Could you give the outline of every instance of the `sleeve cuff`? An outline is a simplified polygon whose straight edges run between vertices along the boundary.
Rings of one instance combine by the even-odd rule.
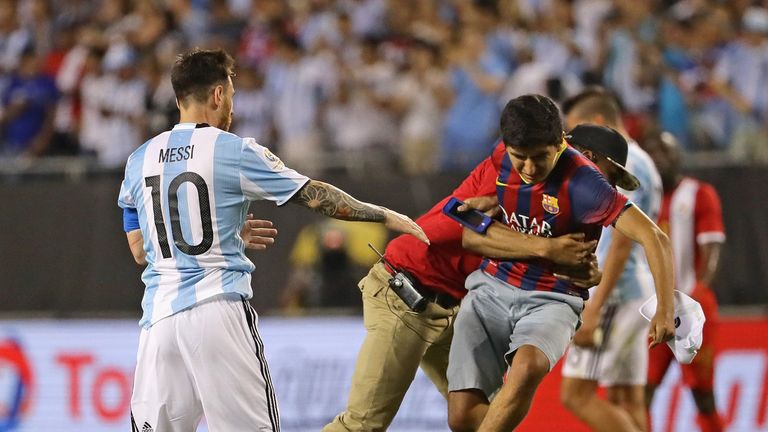
[[[724,243],[726,238],[724,233],[715,231],[716,232],[705,232],[701,233],[696,236],[696,240],[697,244],[720,243]]]
[[[625,211],[629,208],[635,204],[631,201],[627,201],[626,203],[618,213],[615,218],[613,218],[612,222],[609,224],[615,228],[615,225],[618,220]]]
[[[307,185],[311,179],[307,176],[305,179],[288,197],[281,201],[276,203],[278,207],[282,206],[291,200],[296,194],[297,193]]]

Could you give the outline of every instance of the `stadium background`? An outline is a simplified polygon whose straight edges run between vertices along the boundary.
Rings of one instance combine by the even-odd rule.
[[[141,281],[126,244],[116,200],[124,157],[142,141],[175,121],[167,71],[175,53],[190,46],[222,46],[237,55],[238,65],[235,132],[254,136],[292,165],[361,197],[415,217],[451,190],[489,149],[496,136],[474,112],[493,119],[506,99],[527,92],[545,93],[559,100],[590,84],[603,84],[617,93],[625,106],[628,129],[641,143],[645,132],[658,127],[673,133],[685,148],[685,171],[714,185],[722,199],[727,241],[714,287],[725,317],[715,383],[719,407],[732,431],[768,430],[768,290],[768,195],[768,18],[765,1],[519,0],[515,1],[277,0],[0,0],[0,264],[0,431],[124,430],[137,339]],[[280,232],[277,244],[267,252],[250,254],[255,263],[253,304],[258,310],[287,430],[316,430],[342,407],[356,351],[363,334],[355,283],[373,259],[364,242],[384,243],[384,233],[325,224],[308,210],[254,204],[253,214],[276,222]],[[445,430],[445,404],[420,374],[392,428],[399,430]],[[671,374],[654,407],[654,430],[695,431],[692,401],[678,388],[676,371]],[[538,397],[524,430],[577,430],[557,401],[555,372]]]

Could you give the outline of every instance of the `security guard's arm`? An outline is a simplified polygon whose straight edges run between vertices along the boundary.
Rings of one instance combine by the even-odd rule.
[[[269,246],[273,244],[278,231],[273,227],[273,223],[268,220],[264,220],[254,219],[253,214],[248,214],[244,223],[243,227],[240,232],[240,236],[244,243],[246,249],[261,250],[265,250]]]
[[[580,266],[589,261],[590,256],[596,247],[597,241],[584,242],[584,233],[569,234],[555,238],[546,238],[525,234],[512,229],[501,223],[494,221],[483,235],[465,227],[462,236],[462,244],[465,249],[487,257],[502,259],[523,259],[542,258],[563,266]],[[499,211],[498,202],[496,195],[468,197],[457,210],[462,211],[474,209],[484,212],[495,219]]]
[[[462,244],[465,249],[478,254],[492,258],[520,260],[543,258],[558,265],[553,269],[557,278],[570,281],[575,285],[582,288],[589,288],[599,283],[602,277],[602,273],[598,267],[596,258],[593,252],[596,245],[596,241],[584,242],[584,233],[573,233],[554,238],[545,238],[521,233],[495,221],[489,227],[485,234],[479,234],[471,229],[465,228],[462,235]]]
[[[584,233],[574,233],[555,238],[546,238],[522,233],[512,229],[494,220],[484,235],[467,228],[463,229],[462,245],[465,249],[484,256],[501,259],[522,259],[543,258],[562,265],[573,266],[584,264],[594,250],[597,241],[584,242]]]

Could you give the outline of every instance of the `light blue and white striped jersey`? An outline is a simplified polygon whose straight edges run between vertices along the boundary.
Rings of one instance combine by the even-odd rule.
[[[144,143],[128,159],[118,202],[123,209],[136,209],[148,265],[141,276],[146,287],[142,302],[143,316],[139,325],[147,327],[164,318],[218,294],[236,292],[249,299],[252,295],[250,273],[256,268],[244,253],[244,244],[239,234],[243,226],[250,202],[256,200],[269,200],[281,205],[290,199],[309,179],[284,165],[278,158],[252,138],[242,138],[211,126],[182,123]]]
[[[661,179],[653,161],[647,153],[634,141],[629,141],[627,162],[626,169],[636,176],[640,183],[640,187],[634,191],[619,190],[644,212],[654,222],[658,219],[663,193]],[[648,298],[655,292],[653,279],[642,246],[638,244],[633,244],[631,252],[628,258],[624,269],[611,296],[608,301],[623,302]],[[599,265],[603,267],[611,240],[613,227],[603,228],[596,254],[598,258]]]

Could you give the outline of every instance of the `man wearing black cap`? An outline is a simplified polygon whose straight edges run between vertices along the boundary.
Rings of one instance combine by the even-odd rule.
[[[506,431],[514,429],[526,415],[539,383],[564,353],[578,325],[588,291],[555,277],[556,268],[547,259],[519,260],[498,259],[498,242],[491,233],[481,234],[464,229],[463,246],[486,257],[480,268],[469,276],[466,282],[468,293],[462,302],[455,324],[448,369],[449,389],[449,424],[452,430]],[[654,346],[674,337],[672,293],[673,275],[670,240],[654,223],[606,181],[592,162],[565,142],[558,108],[551,99],[538,95],[526,95],[511,100],[502,112],[501,131],[507,154],[496,182],[497,201],[504,214],[504,222],[510,229],[549,238],[571,232],[583,232],[587,240],[598,239],[602,226],[612,225],[625,235],[641,244],[646,252],[660,302],[648,333]],[[620,164],[626,160],[626,141],[612,129],[595,126],[584,126],[570,135],[570,140],[583,145],[587,141],[596,141],[623,148],[623,152],[612,152],[607,178],[631,187],[636,180]]]
[[[640,185],[639,180],[625,168],[628,155],[628,145],[624,137],[614,129],[608,127],[591,124],[583,124],[575,127],[565,137],[566,141],[582,153],[591,161],[596,164],[606,178],[611,184],[627,190],[636,190]]]
[[[642,247],[612,228],[604,228],[596,253],[606,275],[596,288],[590,289],[590,298],[582,314],[582,325],[574,336],[562,367],[561,400],[565,407],[594,430],[614,432],[648,430],[644,390],[648,372],[649,360],[647,344],[648,322],[637,312],[645,300],[653,294],[654,284]],[[611,172],[617,168],[611,161],[627,160],[622,165],[639,179],[640,186],[617,183],[621,192],[650,218],[656,222],[661,207],[662,191],[661,179],[651,157],[633,141],[605,147],[599,140],[571,140],[572,144],[590,159],[604,172]],[[567,128],[587,122],[610,127],[625,137],[629,137],[623,125],[621,108],[614,96],[602,88],[590,88],[565,101],[562,106]],[[598,396],[598,385],[605,389],[605,397]],[[583,128],[578,126],[572,131],[577,134]]]

